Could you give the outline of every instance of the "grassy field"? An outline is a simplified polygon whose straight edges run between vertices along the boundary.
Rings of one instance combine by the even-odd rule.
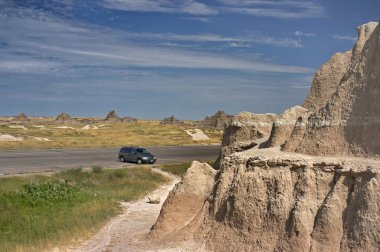
[[[88,236],[97,230],[111,218],[121,212],[120,201],[128,201],[139,198],[168,180],[161,175],[152,172],[150,168],[142,166],[135,169],[109,169],[105,170],[98,166],[94,166],[91,171],[85,172],[80,168],[68,170],[50,176],[0,177],[0,251],[40,251],[44,249],[50,250],[56,247],[63,247],[67,244],[74,242],[76,238]]]
[[[191,126],[180,126],[160,125],[158,121],[147,121],[139,120],[138,122],[118,123],[99,123],[91,125],[79,124],[65,126],[60,124],[33,125],[33,123],[25,124],[23,128],[18,125],[10,125],[4,124],[0,125],[0,134],[8,134],[12,136],[24,138],[24,141],[0,141],[0,149],[36,149],[59,148],[81,148],[104,147],[119,147],[125,145],[154,146],[177,145],[202,144],[221,144],[222,130],[205,129],[204,132],[211,140],[195,141],[184,131]]]

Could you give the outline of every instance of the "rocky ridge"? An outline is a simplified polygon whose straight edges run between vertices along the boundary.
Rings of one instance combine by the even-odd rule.
[[[198,127],[208,128],[219,129],[224,129],[225,125],[230,122],[233,117],[234,116],[226,114],[224,111],[219,111],[214,114],[215,115],[208,117],[210,116],[205,117],[198,125]]]
[[[70,115],[64,112],[62,112],[62,113],[58,115],[54,121],[55,123],[64,124],[72,123],[74,120]]]
[[[302,118],[307,118],[308,112],[309,111],[305,108],[298,105],[284,111],[276,120],[273,124],[272,127],[270,136],[267,142],[262,146],[267,148],[276,146],[283,145],[286,141],[291,135],[293,131],[295,125],[297,121],[304,119]]]
[[[177,119],[176,117],[172,115],[172,116],[165,118],[159,123],[162,125],[184,125],[184,122]]]
[[[13,118],[12,119],[11,121],[15,123],[26,123],[30,122],[30,120],[25,113],[20,113],[20,114]]]
[[[119,117],[115,111],[116,110],[111,110],[113,111],[109,111],[104,120],[106,122],[122,122],[123,120],[123,119]]]
[[[380,135],[376,133],[380,128],[380,108],[378,104],[380,97],[380,27],[377,22],[372,22],[358,27],[359,37],[352,51],[352,56],[349,61],[347,70],[340,81],[335,91],[324,106],[310,116],[306,122],[305,132],[299,144],[290,143],[294,147],[285,150],[316,155],[344,155],[367,156],[376,156],[380,154]]]
[[[258,149],[253,146],[234,153],[225,152],[220,161],[220,170],[214,175],[215,183],[206,198],[194,198],[193,204],[202,205],[197,214],[182,224],[160,233],[160,224],[155,226],[155,231],[160,240],[169,237],[171,241],[196,240],[205,251],[380,251],[380,245],[380,160],[360,157],[365,156],[375,157],[380,154],[379,123],[380,109],[377,105],[380,95],[380,27],[377,22],[372,22],[358,28],[359,37],[350,57],[348,53],[336,56],[323,66],[314,79],[310,94],[304,104],[310,112],[300,115],[289,113],[280,119],[289,118],[289,126],[295,121],[294,127],[286,127],[286,134],[278,134],[282,140],[272,144],[267,148]],[[236,121],[237,129],[227,127],[223,147],[232,147],[252,138],[260,138],[262,131]],[[283,147],[277,143],[283,143],[283,137],[291,132]],[[335,67],[334,62],[347,61],[349,57],[349,62]],[[159,216],[159,222],[165,223],[165,216]]]
[[[249,149],[258,145],[262,142],[267,140],[271,131],[272,124],[276,120],[277,116],[274,114],[269,113],[267,114],[256,114],[248,112],[242,112],[233,117],[229,123],[227,123],[224,131],[221,150],[218,158],[215,164],[218,167],[220,167],[220,163],[223,158],[233,153],[238,152]]]

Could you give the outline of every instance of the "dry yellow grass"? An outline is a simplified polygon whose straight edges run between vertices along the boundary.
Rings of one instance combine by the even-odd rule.
[[[81,123],[66,125],[50,123],[43,124],[45,127],[36,127],[33,122],[23,125],[27,129],[19,128],[11,128],[9,124],[4,124],[0,125],[0,134],[8,134],[17,137],[23,137],[25,141],[0,141],[0,149],[36,149],[59,148],[84,148],[107,147],[118,147],[124,145],[158,146],[173,145],[206,144],[221,143],[222,131],[209,129],[204,131],[210,138],[210,140],[204,141],[195,141],[184,131],[193,126],[180,126],[160,125],[159,121],[139,120],[138,122],[112,123],[96,123],[91,125],[90,129],[83,129],[87,124]],[[51,141],[36,140],[36,138],[46,138]],[[41,123],[36,126],[41,126]]]

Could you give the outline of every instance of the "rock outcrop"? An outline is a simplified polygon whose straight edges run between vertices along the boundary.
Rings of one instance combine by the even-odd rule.
[[[159,123],[162,125],[175,125],[179,126],[184,125],[184,122],[179,120],[174,116],[172,114],[172,116],[165,118]]]
[[[181,242],[185,237],[196,240],[207,251],[380,251],[380,160],[375,158],[355,157],[349,155],[375,156],[380,154],[380,135],[376,133],[380,130],[380,109],[377,105],[380,99],[380,24],[370,23],[359,27],[359,38],[353,50],[347,69],[330,98],[322,97],[311,110],[310,116],[298,116],[291,134],[285,143],[282,150],[278,147],[258,149],[252,148],[230,154],[226,152],[220,162],[220,170],[215,177],[216,181],[203,206],[196,216],[182,225],[167,229],[165,234],[173,240],[177,237]],[[226,148],[246,139],[258,137],[260,130],[251,131],[240,138],[239,128],[234,133],[225,136],[224,144]],[[284,151],[284,150],[314,154],[316,156]],[[323,88],[326,83],[313,82]],[[327,80],[338,80],[339,76]]]
[[[207,128],[220,129],[224,129],[225,125],[230,122],[233,117],[234,116],[226,114],[224,111],[218,111],[218,112],[213,115],[214,116],[208,117],[208,116],[198,124],[198,127]]]
[[[325,105],[307,119],[304,136],[298,145],[290,143],[294,147],[286,150],[316,155],[344,155],[367,156],[376,156],[380,154],[380,134],[376,134],[380,129],[380,107],[378,106],[380,99],[380,25],[376,22],[372,22],[358,27],[359,38],[353,49],[351,59],[347,70],[334,93]]]
[[[64,124],[68,124],[73,122],[74,120],[70,115],[64,112],[62,112],[62,113],[58,115],[54,121],[55,123]]]
[[[170,193],[168,197],[164,203],[159,216],[155,224],[151,230],[150,235],[154,237],[161,237],[169,233],[182,227],[191,221],[199,212],[203,207],[204,203],[209,196],[213,188],[215,181],[216,170],[214,170],[209,164],[193,161],[190,167],[184,175],[180,183],[178,183]]]
[[[288,138],[289,138],[292,133],[294,128],[297,121],[303,118],[307,118],[308,110],[303,107],[297,105],[284,111],[276,120],[273,124],[270,136],[268,140],[265,144],[266,148],[283,145]]]
[[[125,122],[137,122],[138,120],[138,119],[133,117],[127,116],[123,118],[122,121]]]
[[[312,83],[310,92],[304,102],[303,107],[308,109],[311,111],[318,111],[318,109],[324,106],[336,90],[340,83],[345,73],[347,72],[352,54],[351,50],[344,53],[337,53],[326,63],[322,65],[320,69],[316,73]]]
[[[103,120],[106,122],[111,122],[109,123],[116,122],[122,122],[123,120],[123,119],[119,117],[115,111],[116,110],[113,110],[111,111],[107,114],[105,119]]]
[[[13,118],[12,119],[11,121],[15,123],[29,123],[30,121],[30,120],[25,113],[20,113],[20,114]]]
[[[277,118],[275,114],[256,114],[248,112],[242,112],[232,118],[231,122],[227,123],[224,131],[221,150],[218,158],[215,164],[216,167],[219,167],[221,161],[225,157],[233,153],[243,151],[251,148],[257,145],[266,140],[270,133],[271,129],[273,123]]]
[[[288,154],[270,149],[261,149],[237,153],[226,158],[223,162],[220,175],[212,194],[204,207],[202,225],[192,234],[199,240],[205,242],[209,251],[378,251],[380,247],[380,219],[378,215],[380,208],[378,203],[380,199],[380,162],[345,158],[335,159],[319,158],[293,154]]]

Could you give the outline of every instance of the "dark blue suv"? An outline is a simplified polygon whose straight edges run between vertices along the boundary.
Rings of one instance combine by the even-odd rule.
[[[121,162],[134,162],[138,164],[143,164],[141,163],[148,164],[154,164],[156,161],[156,157],[144,148],[129,146],[131,147],[123,147],[120,149],[118,157]]]

